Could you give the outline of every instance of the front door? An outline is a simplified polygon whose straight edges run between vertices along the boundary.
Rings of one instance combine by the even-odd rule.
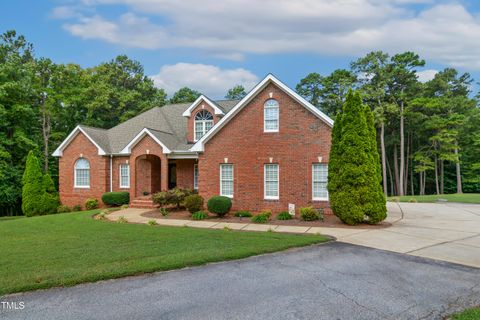
[[[171,163],[169,164],[168,183],[168,188],[171,189],[175,188],[177,184],[176,175],[176,165],[175,163]]]

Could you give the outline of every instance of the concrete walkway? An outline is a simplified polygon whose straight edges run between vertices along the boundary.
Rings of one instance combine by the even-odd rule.
[[[129,209],[113,212],[108,215],[109,219],[115,221],[122,216],[129,222],[138,223],[146,223],[153,219],[160,225],[223,229],[227,227],[233,230],[258,231],[270,231],[278,232],[323,234],[335,237],[338,241],[353,244],[395,252],[441,260],[480,268],[480,205],[452,203],[392,203],[387,203],[388,215],[387,221],[392,223],[391,227],[383,229],[360,228],[339,228],[290,226],[270,224],[232,223],[219,222],[165,219],[154,219],[141,216],[145,209]]]

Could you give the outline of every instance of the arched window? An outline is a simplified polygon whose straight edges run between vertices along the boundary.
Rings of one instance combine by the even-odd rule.
[[[277,101],[273,99],[270,99],[265,102],[264,107],[264,132],[278,132],[279,130],[279,105]]]
[[[74,169],[74,187],[77,188],[89,188],[90,186],[90,165],[88,160],[84,158],[80,158],[76,161]]]
[[[204,135],[212,128],[214,123],[212,114],[206,110],[201,110],[195,114],[195,125],[194,140],[197,141]]]

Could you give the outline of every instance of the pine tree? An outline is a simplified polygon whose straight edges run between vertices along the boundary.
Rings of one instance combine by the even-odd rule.
[[[331,206],[335,214],[345,223],[354,225],[365,221],[369,223],[377,223],[386,217],[385,200],[381,187],[379,157],[376,147],[375,129],[373,125],[373,118],[371,111],[367,112],[361,101],[360,94],[349,91],[343,108],[343,112],[335,123],[332,135],[332,144],[329,162],[329,182],[328,186]]]
[[[40,167],[39,161],[32,151],[30,151],[27,157],[26,166],[23,177],[22,200],[22,209],[23,213],[27,216],[32,216],[36,215],[41,214],[42,208],[41,210],[44,192],[43,177]]]

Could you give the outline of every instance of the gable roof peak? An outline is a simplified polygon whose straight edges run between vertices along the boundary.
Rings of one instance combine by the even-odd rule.
[[[333,120],[301,96],[296,92],[290,88],[271,73],[269,73],[265,78],[258,83],[248,94],[237,103],[233,109],[228,112],[226,116],[221,119],[218,123],[190,148],[190,151],[203,152],[204,150],[204,144],[229,121],[263,89],[270,83],[273,83],[304,107],[327,124],[329,127],[333,127]]]
[[[225,114],[223,110],[212,100],[210,99],[206,96],[202,94],[186,109],[182,115],[182,116],[187,117],[191,117],[192,111],[200,104],[202,100],[206,102],[209,106],[213,108],[214,110],[215,115],[219,115],[223,116]]]

